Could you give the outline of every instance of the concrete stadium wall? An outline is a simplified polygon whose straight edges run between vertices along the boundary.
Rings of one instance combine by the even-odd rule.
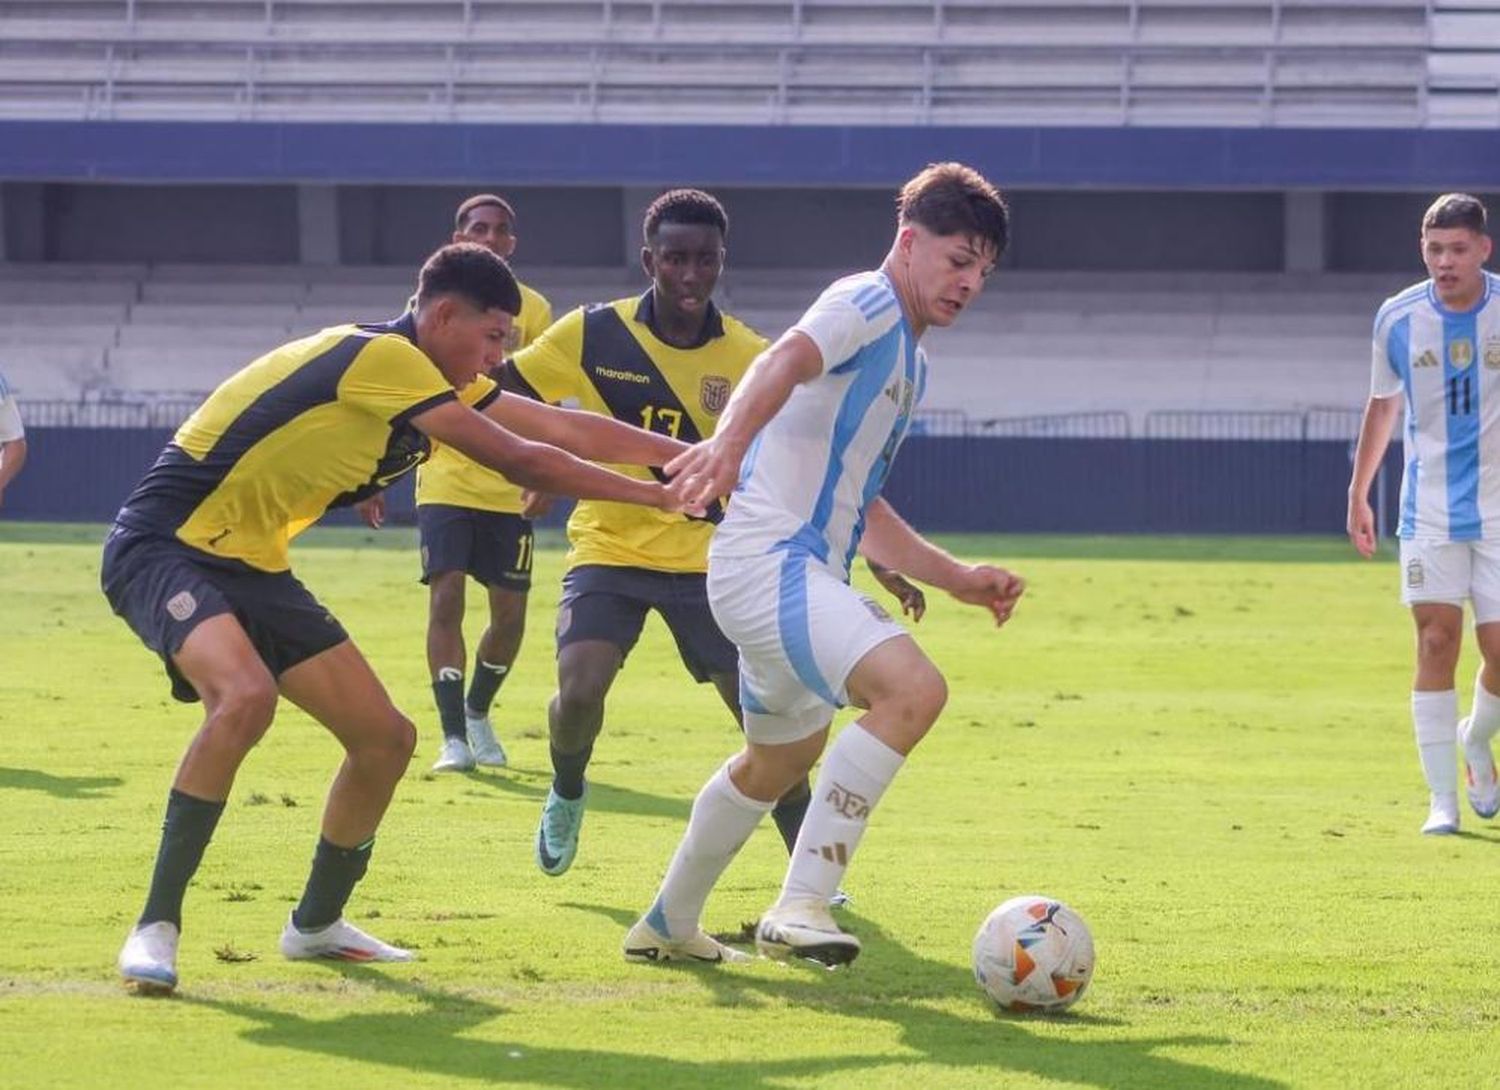
[[[450,233],[452,211],[463,197],[487,187],[503,192],[519,210],[520,266],[634,266],[638,257],[641,215],[657,187],[509,186],[503,180],[470,186],[339,185],[315,210],[296,186],[223,184],[9,183],[0,186],[5,260],[30,262],[291,264],[299,262],[414,266]],[[1408,271],[1420,275],[1416,238],[1421,213],[1434,193],[1330,193],[1322,196],[1301,239],[1289,203],[1307,195],[1276,192],[1068,191],[1013,190],[1013,241],[1004,265],[1032,270],[1276,271],[1287,268],[1358,272]],[[731,215],[731,265],[746,268],[868,268],[882,257],[892,228],[893,192],[884,188],[730,187],[714,188]],[[304,235],[324,227],[334,253],[304,254]],[[307,224],[309,215],[334,217],[336,225]],[[1480,193],[1500,211],[1500,192]]]

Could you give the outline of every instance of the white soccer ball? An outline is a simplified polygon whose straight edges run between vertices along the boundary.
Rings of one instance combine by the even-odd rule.
[[[1040,895],[1022,895],[1006,901],[990,914],[978,931],[973,944],[973,967],[978,984],[1001,1008],[1012,1011],[1062,1011],[1083,996],[1093,975],[1095,956],[1092,936],[1081,916],[1060,901]]]

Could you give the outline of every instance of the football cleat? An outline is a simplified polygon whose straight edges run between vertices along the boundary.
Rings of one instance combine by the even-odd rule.
[[[684,961],[712,964],[749,961],[751,956],[718,941],[700,929],[690,938],[683,940],[672,940],[656,930],[644,916],[628,932],[623,945],[624,958],[629,962],[652,963],[674,961]]]
[[[475,764],[487,767],[505,767],[508,763],[505,751],[495,734],[491,723],[487,715],[475,715],[466,709],[466,736]]]
[[[852,963],[860,952],[862,946],[856,937],[840,929],[831,917],[828,905],[821,900],[796,900],[772,908],[762,916],[756,928],[756,947],[762,955],[778,960],[806,959],[831,968]]]
[[[1481,819],[1489,820],[1500,813],[1500,781],[1489,741],[1471,744],[1467,739],[1473,721],[1467,716],[1458,724],[1458,740],[1463,749],[1465,766],[1466,793],[1472,809]]]
[[[140,995],[171,995],[177,986],[178,980],[175,964],[180,936],[178,927],[167,921],[159,921],[146,925],[139,925],[132,930],[119,954],[118,967],[126,985]]]
[[[1459,832],[1459,811],[1456,793],[1432,793],[1429,815],[1421,830],[1424,835],[1451,835]]]
[[[569,869],[577,853],[587,794],[586,785],[584,793],[576,800],[564,799],[549,788],[536,835],[535,856],[537,864],[542,871],[551,876],[559,876]]]
[[[832,909],[843,909],[848,907],[852,902],[852,898],[847,892],[839,887],[829,899],[829,907]]]
[[[456,771],[467,771],[473,769],[475,761],[467,741],[460,738],[445,737],[438,760],[433,764],[431,770],[435,772]]]
[[[317,931],[305,932],[299,930],[289,918],[280,939],[280,950],[285,957],[292,960],[323,959],[357,962],[395,962],[416,960],[413,952],[387,944],[362,931],[342,918]]]

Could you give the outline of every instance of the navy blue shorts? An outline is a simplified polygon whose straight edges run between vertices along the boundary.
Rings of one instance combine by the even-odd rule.
[[[451,571],[466,572],[484,585],[526,593],[530,588],[534,541],[531,521],[517,514],[494,512],[444,504],[421,504],[417,508],[423,583],[428,583],[433,575]]]
[[[635,568],[583,564],[570,570],[564,578],[556,634],[558,650],[583,640],[600,640],[615,644],[626,658],[640,636],[648,610],[657,610],[671,630],[683,663],[697,682],[707,682],[715,675],[732,675],[738,668],[738,651],[715,622],[708,603],[705,573],[668,573]]]
[[[209,618],[230,612],[237,618],[272,675],[279,678],[286,670],[349,638],[343,627],[290,572],[267,572],[200,552],[176,540],[116,526],[105,541],[100,584],[114,612],[123,618],[142,641],[162,658],[175,698],[188,703],[200,697],[172,660],[194,628]]]

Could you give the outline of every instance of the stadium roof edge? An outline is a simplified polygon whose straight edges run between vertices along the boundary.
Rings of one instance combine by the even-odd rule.
[[[1500,137],[1488,130],[1444,129],[814,126],[342,123],[0,120],[0,178],[12,181],[315,182],[367,183],[664,184],[686,180],[719,185],[893,185],[930,160],[967,160],[1009,187],[1442,189],[1493,186],[1500,178]]]

